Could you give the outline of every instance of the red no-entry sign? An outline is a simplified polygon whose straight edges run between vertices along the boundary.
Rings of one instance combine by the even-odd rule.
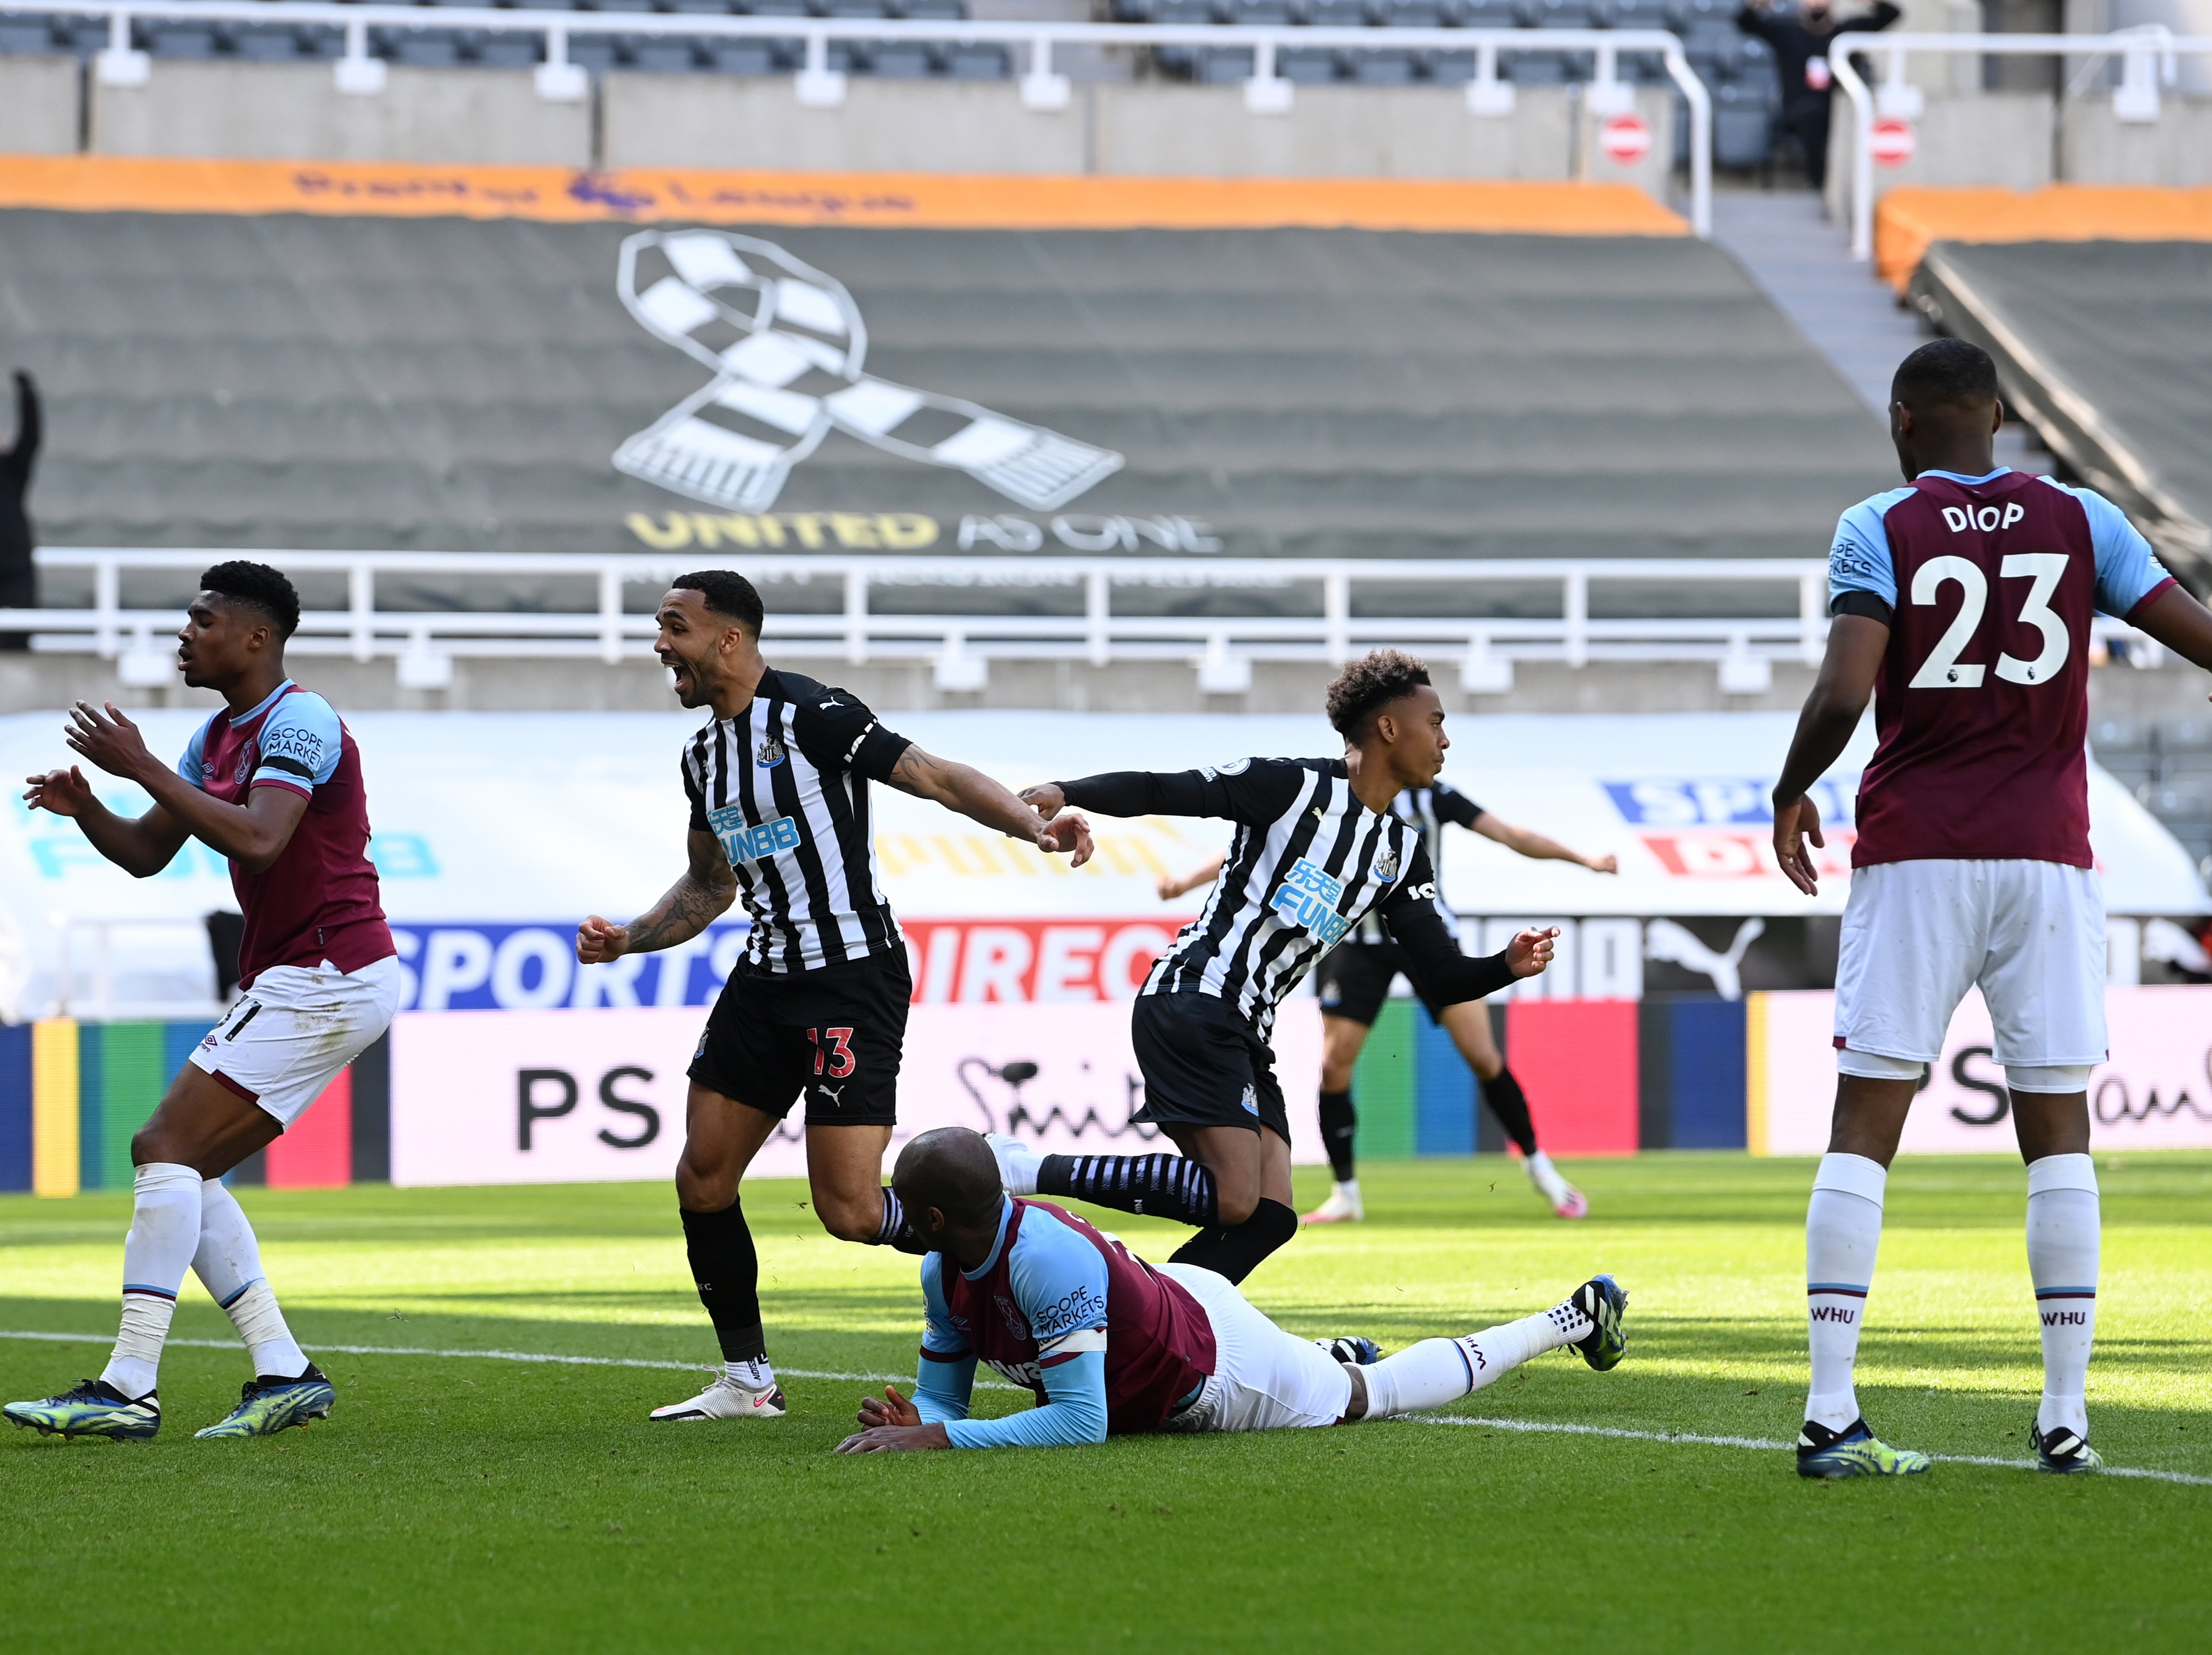
[[[1872,156],[1877,164],[1892,168],[1902,167],[1911,160],[1917,151],[1917,139],[1911,122],[1901,118],[1890,117],[1877,119],[1871,129],[1870,142]]]
[[[1601,125],[1599,142],[1605,155],[1616,164],[1628,166],[1642,160],[1652,149],[1652,134],[1649,123],[1638,113],[1626,113],[1608,117]]]

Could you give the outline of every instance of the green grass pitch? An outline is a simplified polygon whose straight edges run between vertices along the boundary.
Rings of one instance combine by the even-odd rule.
[[[2012,1466],[1948,1462],[1909,1483],[1805,1484],[1776,1449],[1407,1421],[1263,1436],[1127,1439],[1079,1451],[833,1457],[863,1386],[854,1379],[787,1378],[793,1414],[779,1422],[653,1427],[646,1409],[689,1393],[683,1372],[336,1351],[337,1345],[543,1353],[706,1365],[713,1347],[689,1284],[671,1194],[657,1185],[246,1194],[274,1283],[340,1390],[331,1421],[264,1441],[198,1443],[245,1377],[240,1349],[173,1344],[163,1367],[164,1435],[147,1446],[0,1435],[0,1639],[15,1655],[47,1650],[943,1650],[1013,1646],[1165,1651],[1571,1648],[1729,1650],[2203,1649],[2212,1638],[2212,1486],[2144,1479],[2042,1477]],[[1778,1441],[1793,1435],[1802,1391],[1802,1226],[1809,1164],[1680,1153],[1573,1165],[1595,1216],[1558,1223],[1504,1159],[1376,1163],[1364,1170],[1368,1224],[1304,1234],[1248,1284],[1255,1302],[1300,1333],[1369,1332],[1391,1346],[1525,1314],[1604,1269],[1631,1287],[1628,1360],[1597,1376],[1565,1352],[1540,1360],[1451,1411],[1492,1421]],[[1862,1402],[1891,1439],[1938,1453],[2021,1461],[2039,1378],[2015,1162],[1923,1159],[1898,1167],[1859,1375]],[[2095,1439],[2112,1464],[2212,1478],[2212,1155],[2106,1159],[2103,1293],[2090,1399]],[[787,1371],[910,1374],[919,1320],[910,1261],[824,1238],[794,1183],[750,1188],[773,1355]],[[77,1344],[0,1337],[0,1394],[38,1396],[99,1369],[112,1331],[128,1196],[0,1200],[0,1331],[96,1335]],[[189,1283],[176,1336],[228,1341],[228,1324]],[[1103,1214],[1138,1250],[1163,1258],[1182,1231]]]

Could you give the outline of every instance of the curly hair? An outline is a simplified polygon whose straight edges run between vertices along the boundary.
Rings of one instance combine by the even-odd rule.
[[[282,572],[270,566],[249,561],[235,560],[222,563],[205,570],[200,577],[200,589],[258,610],[268,618],[280,641],[289,639],[298,625],[301,607],[295,587]]]
[[[1364,736],[1373,717],[1385,706],[1432,682],[1425,663],[1399,650],[1379,649],[1349,665],[1328,689],[1325,706],[1331,725],[1349,741]]]

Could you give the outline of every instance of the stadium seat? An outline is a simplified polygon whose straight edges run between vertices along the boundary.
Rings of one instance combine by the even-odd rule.
[[[1010,60],[1006,48],[996,44],[964,43],[955,46],[945,56],[945,72],[956,79],[1004,79],[1010,76]]]
[[[1456,11],[1457,26],[1472,28],[1500,29],[1522,27],[1518,0],[1461,0]]]
[[[1279,51],[1276,60],[1277,72],[1284,78],[1297,84],[1325,84],[1340,78],[1340,55],[1329,49],[1300,47]]]
[[[1417,77],[1417,54],[1406,51],[1358,52],[1352,58],[1352,78],[1359,84],[1375,86],[1401,86],[1411,84]]]
[[[232,49],[239,58],[252,62],[279,63],[295,61],[302,55],[302,42],[298,32],[289,24],[247,24],[234,25],[230,32]]]
[[[893,0],[892,9],[896,15],[915,21],[961,21],[968,15],[963,0]]]
[[[938,60],[928,46],[918,42],[900,41],[873,44],[870,55],[871,72],[879,76],[896,78],[923,78],[937,72]]]
[[[1290,0],[1229,0],[1224,20],[1231,24],[1243,26],[1289,26],[1295,21]]]
[[[0,16],[0,54],[56,54],[72,49],[56,28],[54,19],[40,16],[16,15]]]
[[[514,69],[534,67],[542,58],[544,49],[543,38],[533,34],[474,31],[469,37],[470,50],[476,63],[483,67]]]
[[[641,71],[659,73],[689,73],[699,68],[702,61],[697,41],[685,37],[636,35],[621,37],[618,43],[630,66]]]
[[[1765,166],[1772,141],[1772,122],[1765,97],[1734,82],[1714,88],[1712,125],[1713,161],[1719,166],[1740,168],[1755,168]]]
[[[1596,24],[1591,0],[1528,0],[1524,14],[1533,27],[1540,28],[1588,28]]]
[[[1508,57],[1501,52],[1501,76],[1518,86],[1547,86],[1564,84],[1567,79],[1565,55],[1557,52],[1516,51]]]
[[[775,49],[779,43],[759,40],[728,40],[714,42],[708,50],[708,66],[716,72],[737,75],[765,76],[779,72],[791,66],[792,59],[784,58]],[[795,42],[781,44],[795,47]]]
[[[1435,54],[1428,63],[1428,78],[1436,84],[1462,86],[1474,79],[1477,70],[1477,55],[1472,52],[1449,52]]]
[[[146,47],[155,58],[188,60],[210,58],[217,55],[216,35],[211,27],[181,25],[166,21],[157,21],[147,30],[144,37]]]
[[[1255,70],[1255,54],[1251,50],[1243,48],[1210,48],[1202,49],[1198,57],[1197,78],[1206,84],[1232,84],[1250,79]]]
[[[821,9],[822,15],[836,19],[866,21],[881,19],[890,14],[884,0],[827,0]]]
[[[1372,22],[1366,0],[1310,0],[1306,11],[1306,22],[1316,27],[1367,27]]]
[[[1211,24],[1219,20],[1212,0],[1158,0],[1155,21],[1164,24]]]
[[[1392,27],[1437,28],[1449,26],[1442,0],[1385,0],[1382,18],[1382,25]]]
[[[461,62],[461,33],[456,30],[380,27],[370,30],[371,51],[404,66],[436,68],[453,67]]]

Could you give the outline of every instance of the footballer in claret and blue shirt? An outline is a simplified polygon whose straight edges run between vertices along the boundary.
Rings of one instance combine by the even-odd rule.
[[[1808,1323],[1812,1374],[1797,1469],[1817,1477],[1923,1473],[1929,1457],[1881,1443],[1860,1414],[1851,1377],[1881,1230],[1887,1173],[1914,1098],[1961,1000],[1978,987],[1986,1001],[2027,1177],[2027,1250],[2043,1342],[2045,1385],[2032,1430],[2041,1468],[2056,1473],[2097,1469],[2083,1400],[2094,1317],[2100,1221],[2086,1092],[2093,1067],[2106,1059],[2105,910],[2089,837],[2086,743],[2092,625],[2097,611],[2121,618],[2199,666],[2212,666],[2212,615],[2171,579],[2124,514],[2097,493],[1996,465],[1993,439],[2003,419],[1995,363],[1973,344],[1946,338],[1922,346],[1900,364],[1892,386],[1891,435],[1906,482],[1844,513],[1830,556],[1832,626],[1824,661],[1774,792],[1775,847],[1781,869],[1808,895],[1818,882],[1805,839],[1823,843],[1808,789],[1841,755],[1872,697],[1878,744],[1860,782],[1851,885],[1841,929],[1833,1038],[1839,1074],[1833,1132],[1808,1207]]]
[[[1492,1383],[1536,1355],[1571,1345],[1595,1371],[1611,1370],[1625,1354],[1626,1293],[1608,1275],[1596,1275],[1551,1309],[1463,1337],[1425,1339],[1387,1358],[1366,1338],[1305,1341],[1275,1326],[1218,1272],[1189,1263],[1150,1264],[1082,1219],[1050,1202],[1006,1195],[994,1149],[975,1132],[949,1127],[918,1135],[899,1156],[893,1184],[927,1254],[921,1263],[924,1334],[913,1398],[891,1387],[860,1404],[860,1431],[841,1443],[839,1452],[1082,1445],[1118,1434],[1321,1427],[1442,1407]],[[991,1421],[969,1417],[978,1363],[1035,1396],[1035,1408]]]
[[[277,569],[236,561],[206,570],[179,640],[184,683],[224,697],[173,769],[152,756],[125,714],[78,703],[66,740],[94,766],[145,788],[155,801],[145,816],[124,818],[100,802],[77,768],[30,777],[29,804],[73,818],[101,855],[141,879],[161,872],[191,837],[226,855],[244,920],[238,1001],[191,1054],[147,1124],[133,1137],[134,1210],[125,1251],[121,1334],[103,1373],[58,1396],[6,1405],[7,1418],[46,1433],[146,1439],[160,1429],[157,1368],[183,1277],[189,1267],[232,1317],[254,1366],[237,1409],[199,1436],[258,1436],[329,1414],[335,1390],[295,1342],[261,1268],[257,1238],[222,1176],[290,1127],[354,1058],[384,1032],[398,1007],[403,975],[380,904],[359,749],[331,704],[286,675],[283,648],[301,617],[297,593]]]

